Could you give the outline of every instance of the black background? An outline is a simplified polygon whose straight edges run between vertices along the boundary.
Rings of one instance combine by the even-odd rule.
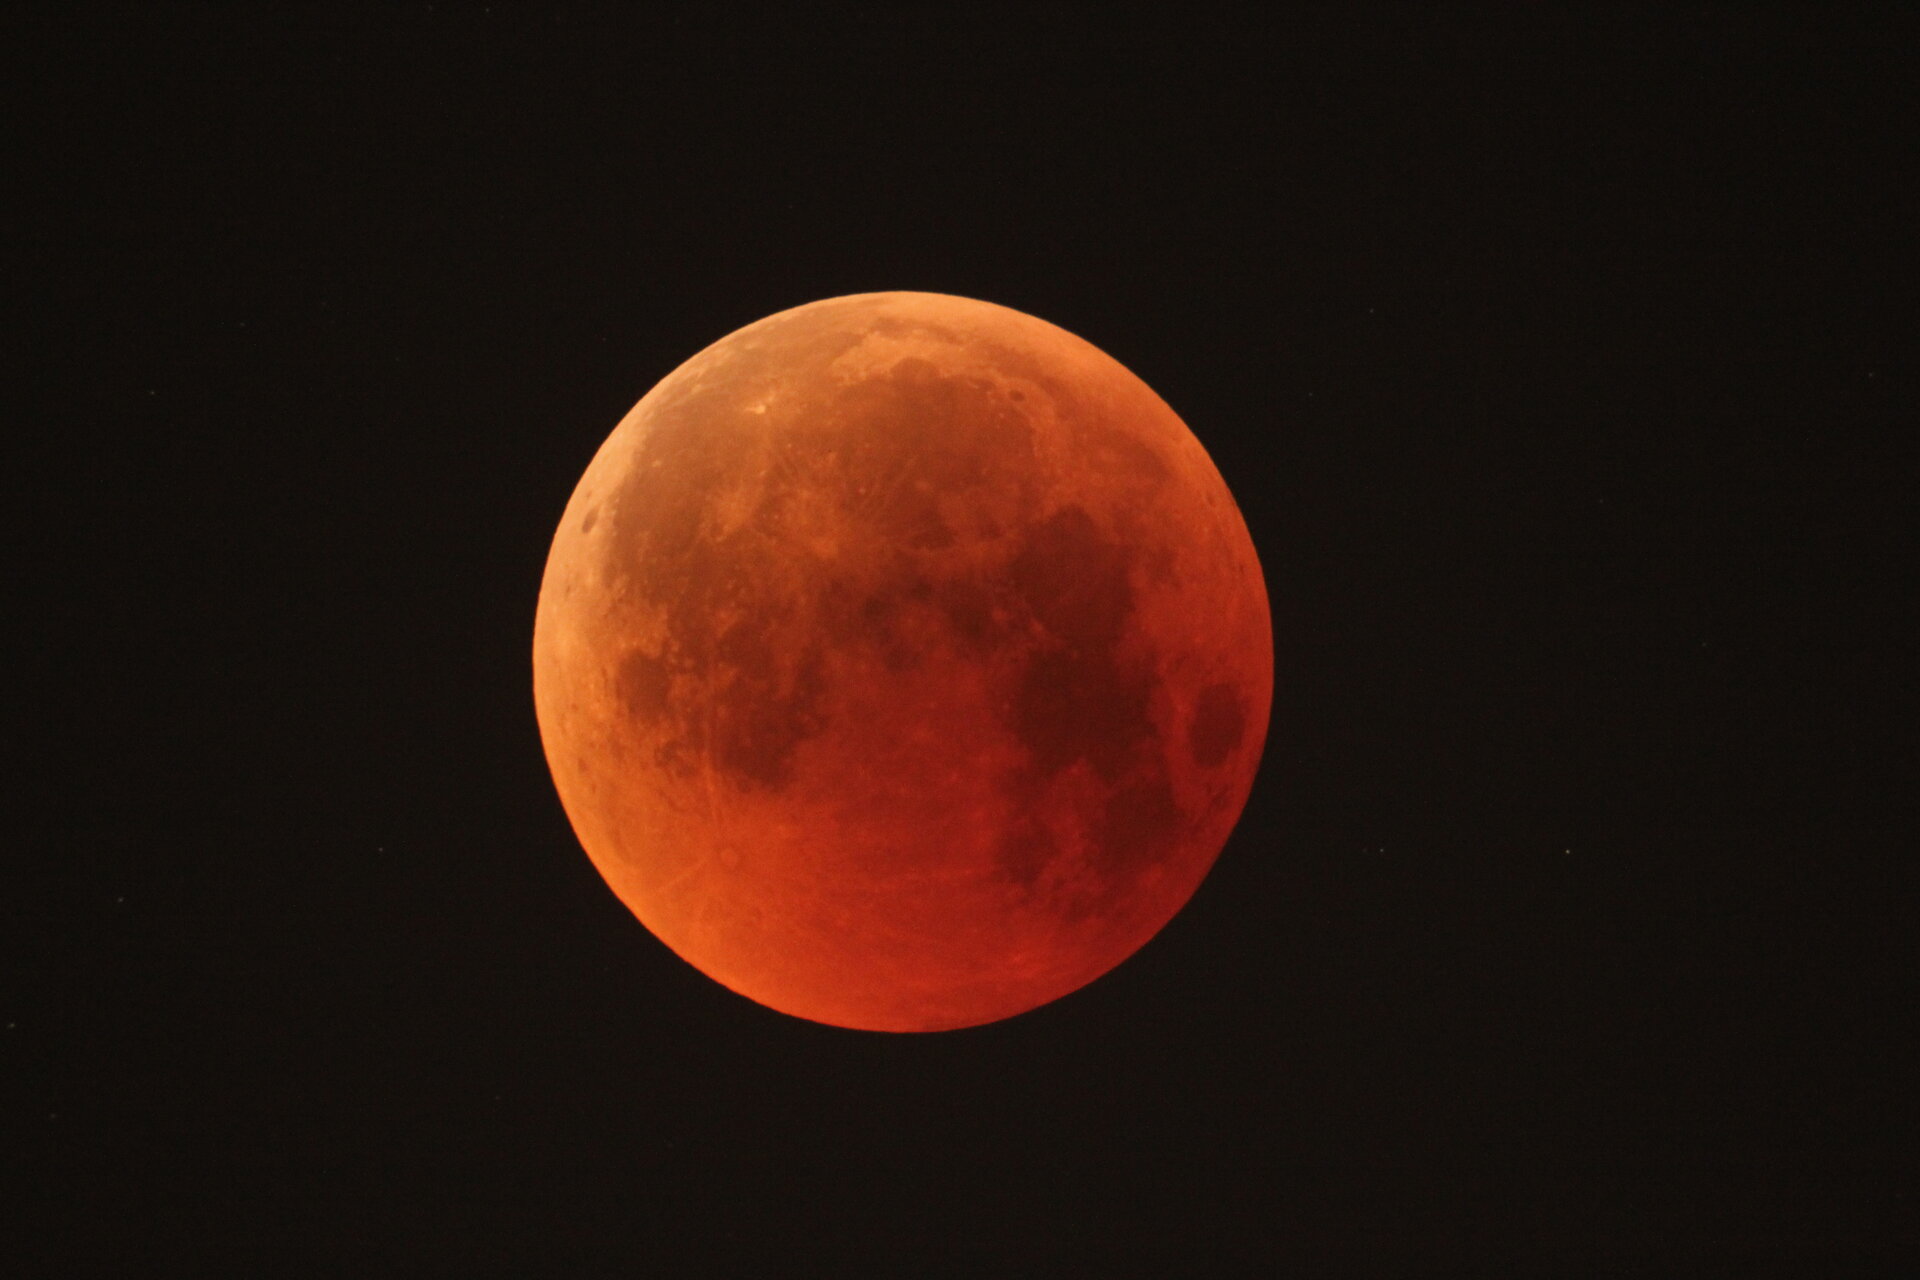
[[[938,20],[880,7],[764,15],[413,6],[388,12],[143,7],[7,19],[16,408],[9,425],[12,853],[2,912],[11,1254],[27,1267],[147,1274],[180,1259],[273,1273],[690,1274],[844,1265],[870,1273],[1089,1274],[1132,1265],[1189,1273],[1292,1262],[1315,1274],[1527,1265],[1618,1274],[1722,1262],[1891,1263],[1916,1252],[1911,1112],[1911,582],[1896,552],[1914,481],[1910,158],[1914,25],[1881,12],[1685,6],[1489,17],[1348,8],[1118,24],[1104,8],[1027,7]],[[763,1011],[678,962],[604,888],[573,838],[546,773],[529,697],[532,609],[551,529],[586,460],[632,402],[694,350],[769,312],[877,288],[957,292],[1024,309],[1091,339],[1155,386],[1204,441],[1244,509],[1273,597],[1278,682],[1264,766],[1240,827],[1189,908],[1130,963],[1055,1005],[985,1029],[907,1037],[842,1032]]]

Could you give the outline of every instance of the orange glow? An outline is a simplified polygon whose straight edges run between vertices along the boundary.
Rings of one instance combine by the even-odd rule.
[[[830,299],[780,313],[724,337],[664,378],[619,424],[578,482],[552,545],[536,611],[533,684],[542,739],[561,799],[584,848],[615,892],[674,952],[731,989],[786,1013],[840,1026],[894,1031],[947,1029],[1001,1020],[1080,988],[1134,953],[1186,903],[1211,866],[1245,804],[1266,734],[1272,683],[1271,631],[1263,576],[1237,506],[1198,440],[1143,382],[1084,340],[1018,311],[942,294],[884,293]]]

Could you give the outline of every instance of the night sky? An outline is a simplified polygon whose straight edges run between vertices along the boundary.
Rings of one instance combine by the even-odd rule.
[[[875,6],[762,18],[410,5],[391,11],[53,6],[4,19],[11,344],[9,846],[0,915],[0,1083],[9,1273],[149,1275],[182,1263],[257,1275],[1109,1274],[1485,1270],[1670,1274],[1709,1264],[1890,1264],[1920,1254],[1914,1153],[1912,579],[1903,553],[1915,477],[1913,226],[1915,23],[1886,11],[1697,6],[1467,18],[1410,10],[1114,23],[1104,9],[1049,6],[935,20]],[[848,1032],[773,1014],[674,958],[609,892],[577,845],[545,769],[529,687],[534,600],[553,527],[586,462],[626,409],[685,357],[749,321],[818,298],[887,288],[965,294],[1025,310],[1088,338],[1142,376],[1194,429],[1237,497],[1268,575],[1277,655],[1272,732],[1244,819],[1189,907],[1129,963],[1059,1003],[990,1027],[921,1037]]]

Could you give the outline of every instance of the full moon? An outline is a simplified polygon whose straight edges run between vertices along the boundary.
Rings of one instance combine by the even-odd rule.
[[[731,990],[784,1013],[852,1029],[930,1031],[989,1023],[1036,1008],[1090,983],[1137,951],[1186,904],[1217,858],[1247,800],[1266,736],[1272,688],[1271,622],[1263,575],[1239,508],[1199,440],[1151,389],[1110,356],[1064,329],[999,305],[936,293],[888,292],[833,298],[774,314],[722,338],[667,375],[616,426],[578,482],[553,539],[535,611],[532,679],[539,729],[560,799],[583,848],[617,896],[672,951]]]

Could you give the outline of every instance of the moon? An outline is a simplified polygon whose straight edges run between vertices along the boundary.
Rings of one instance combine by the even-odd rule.
[[[777,313],[722,338],[670,373],[622,419],[578,481],[552,543],[536,605],[532,680],[539,730],[560,800],[584,849],[613,891],[666,946],[719,983],[774,1010],[839,1027],[902,1032],[952,1029],[1004,1020],[1077,990],[1135,953],[1186,904],[1214,863],[1246,803],[1267,733],[1274,670],[1268,596],[1254,546],[1230,491],[1195,435],[1145,383],[1093,345],[1040,319],[988,302],[932,293],[886,292],[831,298]]]

